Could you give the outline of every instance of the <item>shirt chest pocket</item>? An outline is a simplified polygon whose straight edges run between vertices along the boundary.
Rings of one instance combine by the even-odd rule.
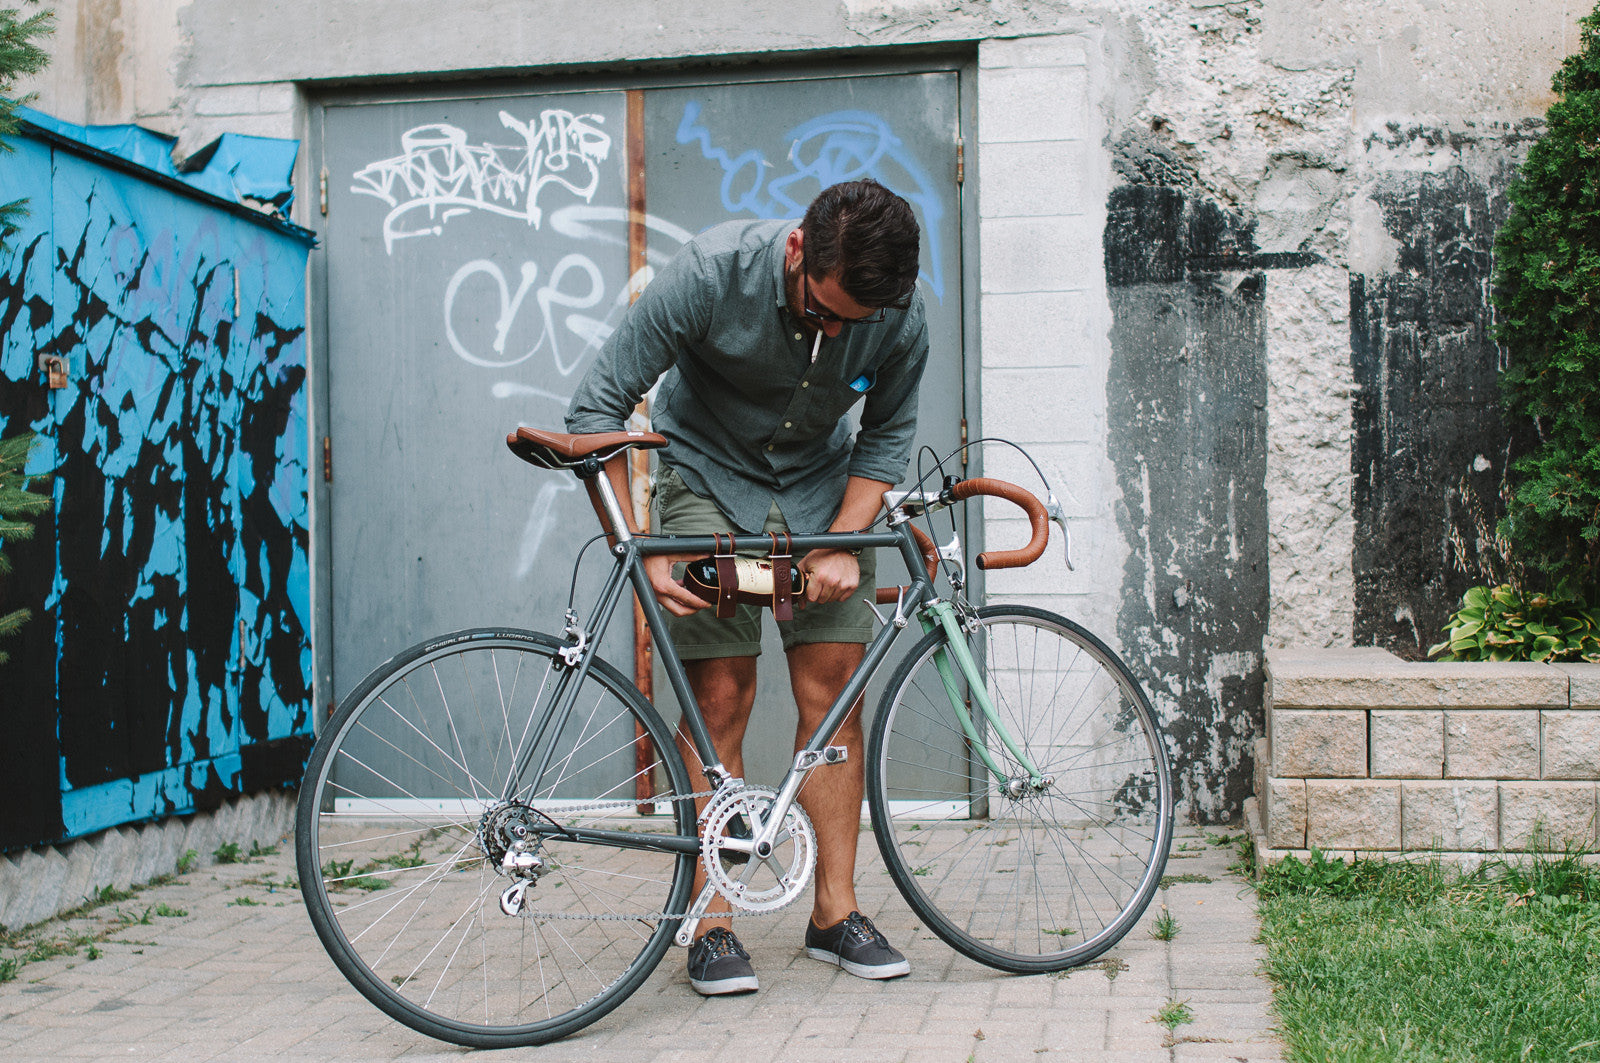
[[[804,403],[803,426],[814,432],[829,430],[862,398],[866,388],[866,381],[858,379],[853,383],[834,378],[816,380],[805,390],[809,399]]]

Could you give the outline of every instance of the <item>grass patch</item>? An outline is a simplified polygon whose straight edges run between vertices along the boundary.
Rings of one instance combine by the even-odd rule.
[[[217,864],[232,864],[242,862],[244,857],[237,842],[224,842],[212,853]]]
[[[1164,890],[1175,884],[1211,884],[1214,880],[1211,876],[1199,873],[1183,873],[1181,874],[1171,874],[1163,875],[1159,883],[1159,888]]]
[[[1275,983],[1275,1002],[1292,1059],[1311,1061],[1564,1061],[1600,1059],[1600,869],[1584,866],[1579,854],[1497,862],[1466,876],[1436,864],[1366,861],[1346,864],[1314,852],[1309,861],[1288,860],[1264,870],[1258,887],[1267,973]]]
[[[1171,941],[1179,932],[1179,927],[1175,919],[1165,905],[1162,905],[1161,910],[1157,916],[1150,933],[1153,938],[1162,941]]]
[[[192,870],[198,865],[199,855],[196,850],[190,848],[185,851],[176,863],[176,870],[178,874],[185,874]]]
[[[1167,1027],[1169,1031],[1175,1030],[1176,1026],[1192,1023],[1194,1018],[1192,1009],[1187,1001],[1169,1000],[1154,1016],[1155,1021]]]

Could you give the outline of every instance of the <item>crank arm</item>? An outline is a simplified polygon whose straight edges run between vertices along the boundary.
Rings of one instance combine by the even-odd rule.
[[[716,894],[714,886],[709,881],[697,897],[679,928],[674,939],[676,944],[682,947],[689,947],[693,942],[699,921],[704,917],[710,902]]]

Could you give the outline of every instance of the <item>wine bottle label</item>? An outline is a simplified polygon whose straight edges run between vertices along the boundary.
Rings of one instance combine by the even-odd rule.
[[[767,559],[735,557],[736,587],[742,592],[770,597],[774,590],[773,564]]]

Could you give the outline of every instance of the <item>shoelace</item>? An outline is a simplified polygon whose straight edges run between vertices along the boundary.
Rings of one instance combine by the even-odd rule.
[[[712,961],[731,955],[742,955],[743,951],[736,938],[731,932],[719,927],[708,932],[702,940],[708,960]]]
[[[844,928],[846,935],[864,942],[869,941],[887,944],[886,940],[868,918],[857,912],[852,912],[845,920]]]

